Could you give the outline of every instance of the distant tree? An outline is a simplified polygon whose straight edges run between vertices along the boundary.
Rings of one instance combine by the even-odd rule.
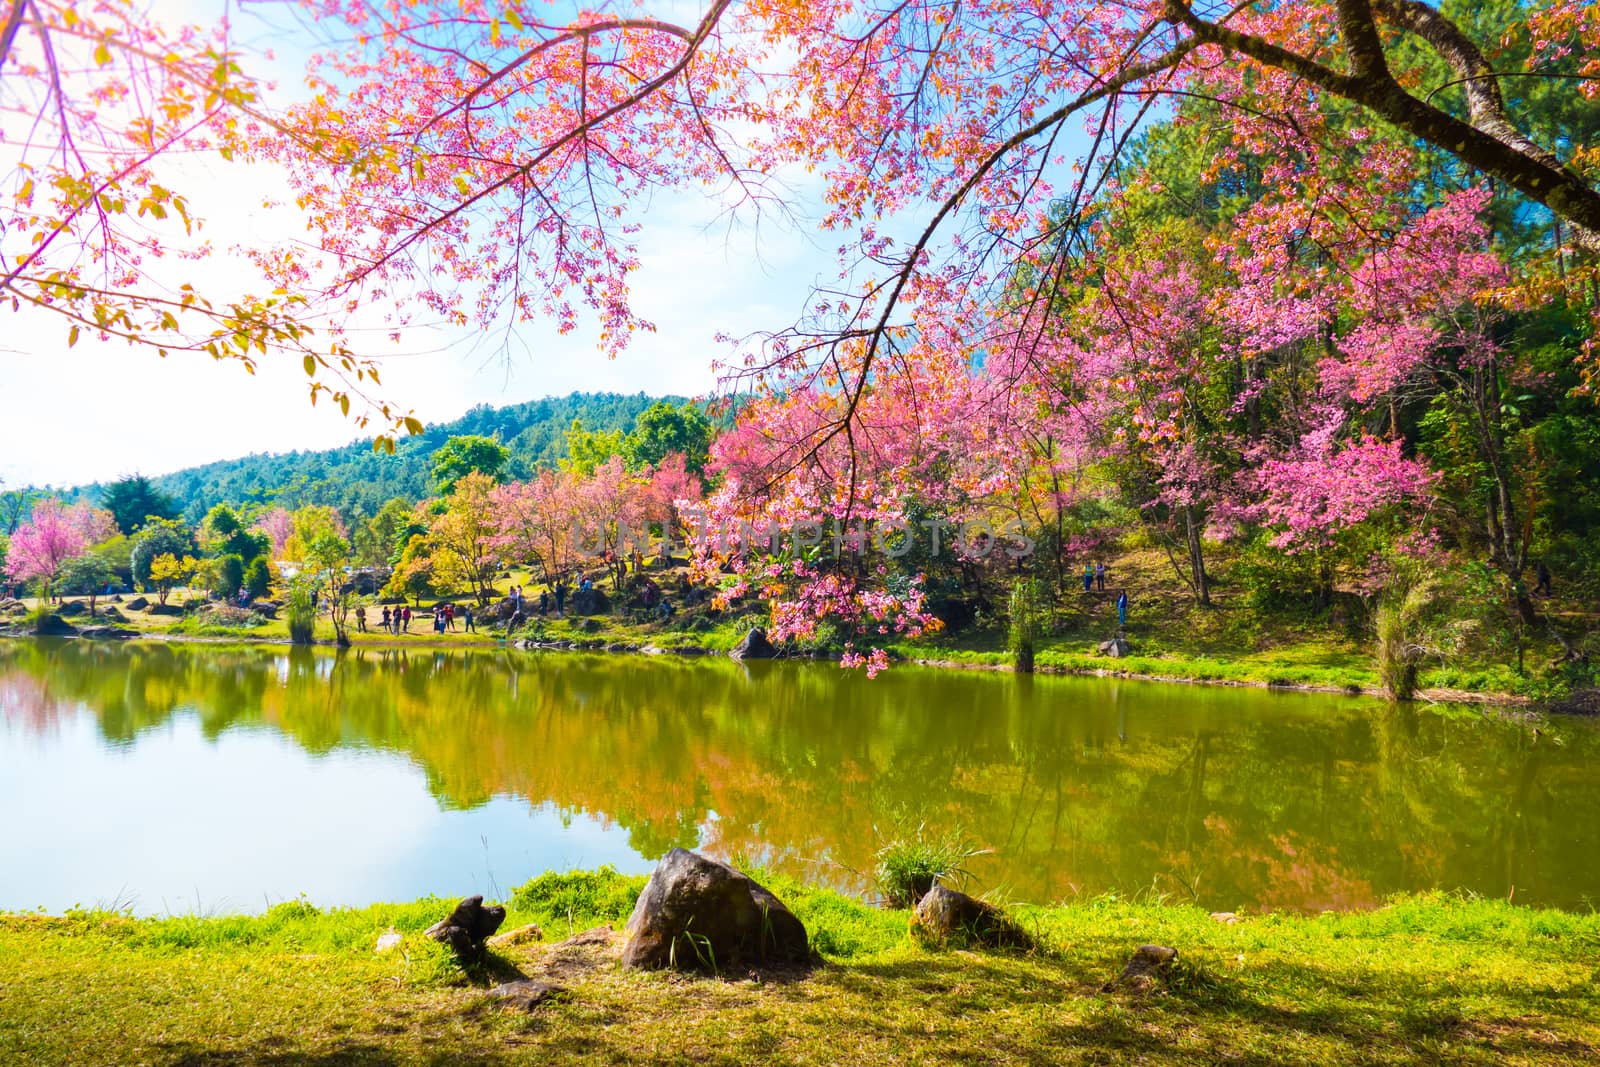
[[[499,564],[499,553],[496,546],[495,508],[493,499],[494,483],[488,476],[475,472],[463,476],[445,502],[445,511],[433,520],[426,536],[427,552],[433,563],[434,580],[469,589],[480,603],[486,603],[492,591],[492,581]]]
[[[294,532],[293,515],[283,507],[274,507],[264,513],[258,520],[254,528],[268,538],[272,557],[276,559],[284,559],[288,541]]]
[[[111,562],[104,556],[93,551],[64,561],[59,572],[59,587],[63,592],[88,596],[90,615],[96,614],[96,598],[116,576]]]
[[[180,560],[196,551],[194,541],[188,527],[178,520],[156,519],[148,523],[135,538],[130,555],[131,575],[135,585],[141,588],[153,587],[152,565],[159,556],[168,555]]]
[[[395,497],[386,502],[373,517],[358,526],[352,538],[353,552],[357,565],[368,567],[391,567],[396,564],[403,548],[413,535],[425,532],[426,528],[416,521],[414,504],[402,497]]]
[[[0,491],[0,533],[8,536],[14,533],[27,516],[30,504],[35,494],[24,488]]]
[[[494,482],[500,481],[511,451],[494,439],[479,435],[452,436],[432,456],[432,477],[438,493],[449,493],[460,479],[470,473],[476,472],[484,475]]]
[[[125,534],[132,534],[143,528],[149,518],[176,519],[179,515],[177,504],[171,497],[157,489],[149,479],[139,474],[133,474],[113,482],[102,490],[101,499],[102,505],[111,512],[119,530]]]
[[[342,538],[346,536],[346,529],[343,519],[335,509],[327,505],[304,505],[292,514],[292,531],[282,547],[282,558],[297,561],[306,560],[311,547],[324,534],[332,534]]]
[[[421,533],[411,537],[403,547],[384,591],[389,595],[403,598],[408,597],[419,603],[422,597],[446,590],[435,584],[434,567],[426,536]]]
[[[192,556],[185,556],[181,559],[172,553],[162,553],[151,561],[149,571],[149,582],[157,592],[159,604],[165,605],[172,589],[188,581],[195,573],[198,566],[197,560]]]
[[[241,560],[241,569],[251,561],[266,554],[271,548],[271,539],[266,533],[246,528],[244,521],[233,508],[226,504],[217,504],[208,512],[200,527],[200,538],[202,545],[218,557],[236,554]]]
[[[592,476],[597,467],[622,452],[624,436],[622,430],[602,431],[588,431],[579,419],[574,419],[566,435],[567,457],[560,461],[560,469],[585,478]]]
[[[312,572],[310,577],[319,587],[335,631],[336,644],[347,647],[350,643],[347,628],[350,595],[347,588],[347,572],[351,557],[351,547],[348,539],[329,528],[318,534],[308,546],[305,559]]]
[[[635,471],[659,466],[669,454],[676,453],[683,455],[687,469],[696,474],[702,473],[706,463],[713,432],[710,421],[692,402],[675,407],[664,401],[658,401],[639,415],[634,427],[622,442],[622,452],[629,469]]]

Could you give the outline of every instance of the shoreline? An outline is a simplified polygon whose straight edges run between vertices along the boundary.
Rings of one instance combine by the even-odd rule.
[[[375,636],[370,630],[345,649],[463,651],[514,651],[530,653],[580,653],[606,655],[672,656],[687,659],[728,655],[728,650],[695,643],[654,644],[577,637],[568,640],[544,641],[484,633],[481,640],[440,640],[434,634],[367,640]],[[1352,698],[1385,699],[1380,692],[1357,686],[1242,678],[1201,677],[1080,665],[1036,663],[1034,673],[1048,676],[1101,678],[1159,684],[1244,688],[1283,692],[1347,696]],[[53,636],[0,630],[0,640],[75,640],[117,643],[138,642],[341,650],[333,641],[319,640],[309,645],[295,645],[286,637],[252,634],[191,634],[123,628],[116,636],[91,633]],[[1565,710],[1519,694],[1427,687],[1419,689],[1413,703],[1470,705],[1553,714],[1584,714],[1581,710]],[[1008,663],[913,656],[891,652],[897,663],[928,669],[1014,673]],[[837,663],[840,655],[831,651],[771,657],[772,661]],[[1218,660],[1211,665],[1227,667],[1231,661]]]

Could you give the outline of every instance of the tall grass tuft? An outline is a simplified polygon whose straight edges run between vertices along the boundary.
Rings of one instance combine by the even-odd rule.
[[[1011,655],[1014,670],[1019,673],[1034,673],[1035,650],[1040,628],[1040,598],[1037,583],[1031,579],[1023,578],[1017,580],[1010,595],[1009,608],[1010,624],[1008,634],[1008,649]]]
[[[1424,580],[1400,585],[1386,592],[1379,603],[1375,614],[1377,670],[1382,684],[1392,700],[1405,701],[1413,699],[1416,693],[1419,667],[1427,649],[1424,636],[1426,618],[1435,605],[1436,586],[1431,582]]]
[[[876,884],[889,906],[897,908],[913,907],[939,881],[965,882],[970,873],[965,865],[972,859],[987,854],[989,850],[978,848],[958,833],[952,832],[936,837],[929,837],[924,826],[920,825],[910,837],[892,840],[878,850],[874,875]]]
[[[286,606],[286,617],[291,643],[298,645],[309,645],[313,643],[315,626],[315,610],[312,603],[310,585],[300,581],[290,583]]]

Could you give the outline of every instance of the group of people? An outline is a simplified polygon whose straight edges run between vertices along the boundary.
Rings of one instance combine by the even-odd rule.
[[[455,622],[458,617],[463,621],[463,632],[476,632],[475,621],[470,604],[458,606],[452,603],[441,602],[436,604],[432,615],[434,631],[439,634],[455,630]],[[412,609],[405,605],[391,606],[384,605],[381,610],[380,623],[383,632],[396,635],[407,634],[413,617]],[[355,612],[358,632],[367,633],[367,608],[361,607]]]
[[[1090,592],[1097,588],[1100,592],[1105,590],[1108,571],[1107,565],[1103,562],[1086,563],[1083,574],[1083,588],[1085,592]]]

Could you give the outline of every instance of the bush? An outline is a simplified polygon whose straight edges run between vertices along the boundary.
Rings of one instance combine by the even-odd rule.
[[[268,595],[272,579],[271,568],[264,557],[257,557],[244,569],[243,578],[243,585],[252,598],[261,598]]]
[[[235,554],[226,554],[215,559],[210,570],[210,592],[221,598],[232,598],[244,584],[245,563],[242,556]]]

